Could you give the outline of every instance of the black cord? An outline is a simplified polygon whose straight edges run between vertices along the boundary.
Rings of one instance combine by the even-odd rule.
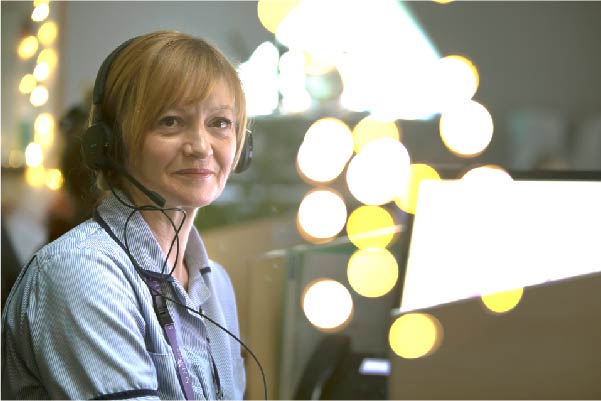
[[[266,377],[262,366],[255,354],[247,345],[234,334],[217,322],[203,313],[195,310],[167,296],[156,290],[148,283],[144,272],[139,265],[130,251],[127,239],[127,227],[132,216],[139,211],[160,211],[169,221],[175,232],[174,238],[172,241],[161,271],[163,276],[164,270],[173,247],[174,243],[177,243],[176,250],[176,256],[173,268],[166,277],[162,277],[162,281],[166,281],[171,277],[176,266],[179,255],[179,233],[187,216],[185,210],[178,208],[162,208],[152,205],[136,206],[128,204],[117,194],[112,185],[110,186],[111,191],[118,201],[128,208],[133,209],[129,215],[124,226],[123,233],[125,244],[118,243],[123,248],[139,276],[149,289],[151,293],[182,307],[204,318],[219,328],[240,344],[252,357],[259,368],[262,378],[264,390],[264,399],[268,400]],[[184,216],[178,228],[166,211],[181,211]]]

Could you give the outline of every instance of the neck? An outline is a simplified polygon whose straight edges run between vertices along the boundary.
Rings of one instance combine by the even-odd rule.
[[[165,271],[170,272],[173,268],[173,275],[187,291],[188,284],[188,272],[184,261],[184,257],[190,232],[192,229],[197,209],[188,209],[186,213],[183,223],[184,213],[180,211],[164,211],[164,215],[161,211],[141,211],[140,213],[148,225],[167,259]],[[182,225],[180,229],[176,240],[176,229]]]
[[[153,210],[139,211],[148,225],[167,259],[165,271],[170,272],[173,268],[173,275],[187,291],[188,287],[188,272],[184,261],[184,257],[190,232],[193,225],[198,208],[183,208],[185,212],[173,210],[165,210],[162,212],[158,210]],[[127,191],[131,199],[136,206],[148,204],[147,196],[143,194],[135,187],[128,185]],[[180,229],[176,240],[176,230],[182,225]]]

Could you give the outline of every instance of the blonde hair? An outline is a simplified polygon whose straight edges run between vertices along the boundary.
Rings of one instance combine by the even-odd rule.
[[[245,96],[236,70],[223,54],[214,46],[202,39],[175,31],[158,31],[141,36],[135,39],[117,55],[110,67],[103,92],[104,96],[101,104],[92,107],[89,121],[93,122],[100,112],[103,121],[112,128],[114,136],[111,158],[123,165],[131,159],[135,162],[144,140],[144,134],[148,132],[161,114],[175,106],[203,101],[211,92],[215,84],[221,79],[225,81],[234,97],[236,125],[236,153],[233,166],[238,162],[245,141],[247,122]],[[117,184],[109,171],[109,177],[100,176],[99,187],[106,189],[105,179],[111,179],[112,183]]]

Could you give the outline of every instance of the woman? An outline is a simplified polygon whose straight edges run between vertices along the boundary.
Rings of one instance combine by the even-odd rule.
[[[237,313],[232,285],[223,267],[209,260],[201,239],[193,224],[196,210],[213,202],[221,193],[243,150],[246,128],[245,98],[236,71],[219,51],[202,40],[177,32],[154,32],[127,42],[111,54],[98,73],[92,117],[93,127],[104,124],[110,132],[101,148],[106,161],[97,165],[101,189],[112,189],[96,210],[95,219],[88,220],[39,251],[22,274],[8,301],[2,324],[3,398],[62,399],[186,398],[207,399],[241,399],[246,379],[239,344],[207,317],[238,336]],[[157,193],[165,203],[164,208],[155,207]],[[96,133],[92,127],[86,135]]]

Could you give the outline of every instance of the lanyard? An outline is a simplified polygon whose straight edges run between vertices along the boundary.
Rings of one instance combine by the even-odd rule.
[[[171,347],[176,360],[178,378],[183,391],[187,400],[191,400],[195,399],[194,393],[192,388],[190,376],[178,345],[175,325],[169,313],[164,299],[161,292],[160,283],[157,279],[151,276],[146,276],[146,280],[142,279],[150,286],[154,305],[158,320],[165,333],[168,342]],[[112,239],[124,249],[138,272],[142,271],[140,267],[104,220],[96,210],[93,217],[104,229],[110,235]],[[216,366],[211,355],[214,372],[215,373]]]

